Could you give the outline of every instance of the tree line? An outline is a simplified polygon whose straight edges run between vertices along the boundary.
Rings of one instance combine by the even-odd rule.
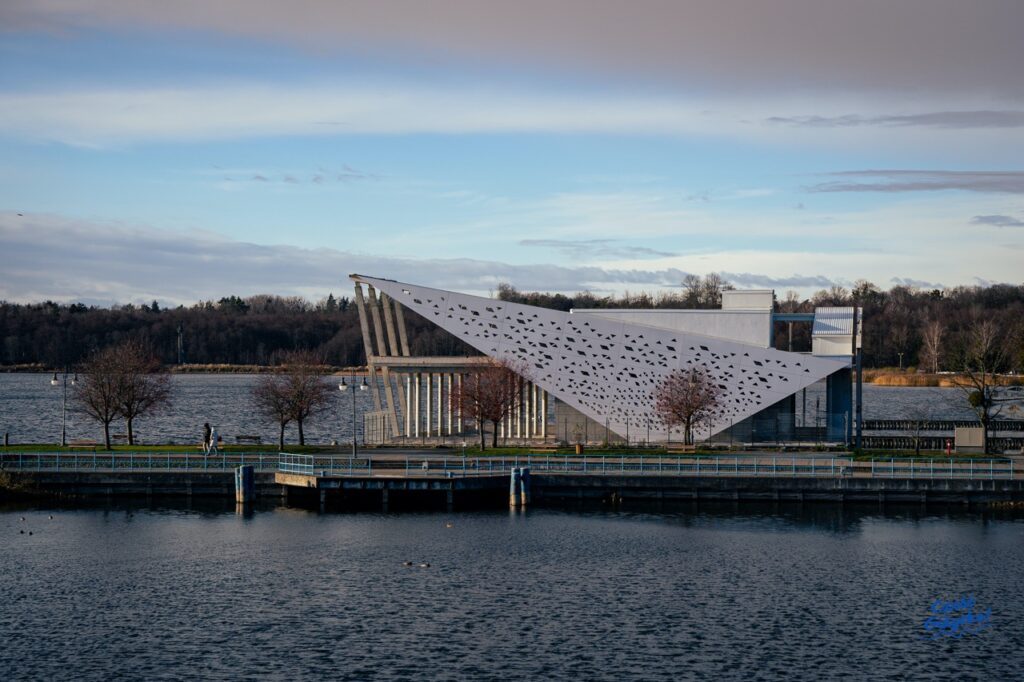
[[[0,365],[38,365],[57,369],[82,363],[92,352],[133,339],[152,351],[159,362],[167,367],[180,363],[278,366],[285,355],[298,350],[314,352],[328,364],[339,368],[366,364],[357,308],[349,298],[329,296],[315,303],[297,297],[261,295],[244,298],[235,296],[164,309],[156,301],[149,305],[123,305],[106,308],[79,304],[60,304],[50,301],[34,304],[0,303]],[[457,340],[411,311],[405,311],[411,353],[419,355],[473,354]]]
[[[79,363],[91,352],[133,339],[151,348],[160,363],[278,365],[286,352],[312,351],[331,366],[361,366],[365,361],[357,308],[350,299],[331,295],[315,303],[301,298],[261,295],[248,297],[230,296],[189,306],[162,308],[157,304],[102,307],[47,302],[34,304],[0,303],[0,365],[40,365],[55,369]],[[912,367],[931,371],[958,371],[972,330],[980,320],[991,320],[1004,351],[1001,371],[1024,370],[1024,285],[966,286],[931,290],[899,285],[883,290],[868,282],[857,282],[853,288],[833,287],[804,298],[791,291],[780,295],[775,306],[781,312],[811,312],[817,306],[860,304],[864,309],[864,362],[866,367]],[[565,311],[576,308],[717,308],[723,292],[734,287],[717,274],[686,277],[677,291],[601,296],[588,292],[570,295],[520,291],[507,284],[499,285],[496,298]],[[411,311],[405,311],[411,352],[415,355],[477,354],[472,349]],[[810,349],[810,326],[795,323],[790,346],[790,327],[778,322],[775,330],[776,348],[801,351]]]
[[[962,371],[979,324],[987,321],[992,337],[991,345],[999,350],[996,372],[1024,372],[1024,285],[997,284],[986,286],[964,286],[942,289],[922,289],[899,284],[885,291],[867,281],[858,281],[851,289],[835,286],[802,299],[794,290],[777,297],[775,308],[779,312],[812,313],[816,307],[858,305],[863,308],[863,361],[867,368],[893,367],[914,368],[929,372]],[[714,308],[721,306],[721,292],[735,288],[716,274],[703,277],[689,276],[677,292],[647,293],[626,293],[620,296],[597,296],[587,292],[573,296],[519,291],[508,285],[499,286],[498,297],[504,300],[566,311],[575,308]],[[793,324],[791,347],[788,323],[776,322],[775,347],[781,350],[809,351],[811,346],[810,324]]]

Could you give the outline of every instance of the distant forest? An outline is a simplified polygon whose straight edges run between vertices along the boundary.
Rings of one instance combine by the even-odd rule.
[[[181,329],[182,359],[187,364],[273,365],[283,352],[308,348],[322,354],[328,364],[355,367],[365,363],[357,308],[349,298],[329,296],[314,304],[302,298],[260,295],[244,298],[231,296],[186,307],[162,308],[155,302],[148,306],[127,305],[103,308],[53,303],[19,304],[0,302],[0,365],[42,365],[53,369],[80,362],[90,351],[131,338],[147,343],[167,366],[178,363],[178,336]],[[775,304],[780,312],[811,312],[816,306],[851,305],[855,297],[864,308],[864,358],[867,367],[889,367],[902,366],[944,370],[958,370],[958,355],[967,333],[979,319],[993,319],[1007,350],[1008,369],[1024,370],[1024,286],[998,285],[925,290],[900,285],[884,291],[867,282],[858,282],[852,291],[837,286],[804,299],[788,291]],[[615,297],[584,293],[572,295],[521,292],[505,283],[498,288],[497,298],[566,311],[572,308],[715,308],[721,305],[721,292],[733,287],[714,273],[705,277],[689,276],[676,293],[628,294]],[[405,311],[411,352],[417,355],[476,354],[469,347],[410,311]],[[794,324],[792,350],[810,350],[809,326]],[[776,348],[789,349],[788,324],[776,323]]]

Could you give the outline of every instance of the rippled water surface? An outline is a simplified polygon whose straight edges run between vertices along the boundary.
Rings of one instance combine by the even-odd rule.
[[[284,508],[263,510],[246,517],[225,509],[8,509],[0,513],[0,668],[4,679],[278,678],[283,679],[765,679],[1021,679],[1024,638],[1024,519],[891,511],[884,513],[823,505],[751,511],[752,507],[690,508],[686,512],[650,514],[531,510],[526,513],[481,512],[450,515],[321,514]],[[924,640],[922,625],[931,601],[970,593],[994,614],[991,628],[961,639]],[[431,563],[429,568],[403,567],[406,560]]]
[[[138,420],[134,429],[144,443],[198,443],[202,437],[202,424],[210,421],[230,443],[237,434],[258,434],[267,442],[277,442],[277,424],[260,417],[253,409],[251,395],[256,375],[223,375],[173,375],[174,399],[172,405],[154,416]],[[13,442],[59,442],[62,408],[62,389],[50,385],[51,374],[0,374],[0,432],[9,432]],[[960,390],[953,388],[907,388],[868,386],[864,386],[864,415],[866,419],[928,418],[933,419],[975,419]],[[333,408],[306,426],[307,443],[345,442],[351,438],[352,394],[338,391]],[[817,384],[796,395],[797,423],[815,425],[817,409],[825,411],[824,384]],[[68,410],[68,439],[96,439],[102,438],[102,431],[84,415]],[[358,415],[373,408],[371,392],[356,393]],[[295,430],[292,425],[287,431],[288,442],[297,442]],[[124,432],[123,425],[115,421],[111,432]],[[1020,418],[1020,412],[1010,418]]]

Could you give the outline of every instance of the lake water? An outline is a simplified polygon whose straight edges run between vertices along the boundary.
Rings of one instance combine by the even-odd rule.
[[[479,512],[454,514],[327,514],[271,507],[244,517],[221,505],[208,508],[0,509],[0,668],[4,680],[87,679],[585,680],[1021,679],[1024,644],[1024,519],[974,514],[814,505],[759,509],[703,506],[672,513],[531,510],[525,513]],[[977,610],[991,609],[990,627],[965,637],[932,639],[923,625],[935,599],[950,601],[973,594]],[[406,560],[431,563],[429,568],[403,567]]]
[[[151,417],[137,420],[135,430],[146,443],[197,443],[201,441],[204,421],[214,425],[227,442],[233,442],[234,434],[260,435],[265,442],[277,442],[277,425],[256,414],[250,398],[257,375],[230,374],[193,375],[172,375],[174,398],[171,406]],[[50,386],[51,374],[0,374],[0,433],[9,432],[13,442],[59,442],[62,405],[62,387]],[[902,388],[865,385],[864,390],[864,419],[898,418],[924,416],[934,419],[975,419],[960,389],[951,388]],[[338,392],[333,408],[305,426],[307,442],[313,444],[343,443],[351,439],[352,391]],[[798,393],[796,406],[798,419],[814,425],[816,409],[825,410],[824,383],[819,383],[806,390],[806,402]],[[70,409],[67,415],[68,439],[102,440],[102,430],[90,419]],[[357,414],[374,409],[370,391],[356,392]],[[289,442],[297,442],[296,429],[291,425],[286,432]],[[124,432],[122,423],[114,422],[111,433]],[[332,377],[332,383],[340,382],[340,377]]]

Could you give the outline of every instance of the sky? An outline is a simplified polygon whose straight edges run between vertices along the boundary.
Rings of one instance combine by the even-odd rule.
[[[812,292],[866,278],[882,288],[903,284],[928,288],[1024,281],[1024,4],[1018,0],[633,0],[401,1],[225,0],[4,0],[0,5],[0,299],[21,302],[52,300],[104,305],[157,300],[166,305],[262,293],[319,297],[349,294],[351,272],[488,296],[504,281],[524,290],[609,293],[673,290],[686,274],[719,273],[739,287]]]

